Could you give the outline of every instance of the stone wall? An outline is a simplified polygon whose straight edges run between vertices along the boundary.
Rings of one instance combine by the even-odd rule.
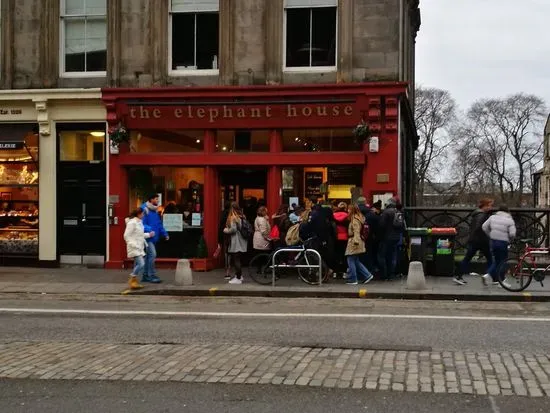
[[[414,41],[419,22],[416,18],[418,0],[339,0],[337,71],[296,73],[283,71],[284,21],[283,0],[220,0],[220,75],[170,76],[168,70],[168,0],[109,0],[107,77],[59,78],[59,0],[3,0],[2,5],[2,88],[7,89],[66,87],[92,87],[115,86],[142,87],[172,85],[239,85],[297,83],[326,83],[360,81],[396,80],[414,81]]]

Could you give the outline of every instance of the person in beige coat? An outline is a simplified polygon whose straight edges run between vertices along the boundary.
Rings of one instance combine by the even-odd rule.
[[[349,275],[346,284],[351,285],[356,285],[360,282],[364,284],[368,283],[373,279],[373,275],[368,270],[359,258],[366,250],[365,241],[362,237],[362,229],[365,222],[365,218],[357,205],[351,205],[349,208],[349,216],[348,237],[347,246],[345,254],[347,258],[347,262],[349,270]],[[357,278],[360,274],[361,279]]]
[[[271,227],[267,217],[268,213],[267,207],[263,206],[259,208],[258,207],[257,216],[254,223],[253,249],[262,252],[271,250],[271,242],[270,237]]]

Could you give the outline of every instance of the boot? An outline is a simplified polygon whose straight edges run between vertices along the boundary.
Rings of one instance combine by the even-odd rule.
[[[139,283],[136,276],[130,276],[129,281],[129,288],[132,290],[142,289],[143,287],[143,285],[139,284]]]

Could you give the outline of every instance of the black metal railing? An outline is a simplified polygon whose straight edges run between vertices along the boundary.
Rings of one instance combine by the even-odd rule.
[[[465,249],[467,242],[472,214],[475,209],[435,207],[406,207],[407,225],[410,227],[425,227],[429,228],[440,227],[453,227],[457,229],[456,247],[459,251]],[[511,208],[510,211],[516,223],[517,233],[516,239],[533,239],[533,246],[550,247],[549,227],[550,219],[550,209],[522,208]]]

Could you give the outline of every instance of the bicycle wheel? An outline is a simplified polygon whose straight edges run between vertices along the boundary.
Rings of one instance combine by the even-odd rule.
[[[499,285],[506,290],[512,292],[521,292],[529,286],[533,278],[533,269],[531,264],[526,259],[520,259],[519,263],[517,259],[509,258],[501,264],[498,270],[499,278]]]
[[[319,285],[319,276],[318,271],[319,259],[316,253],[311,250],[307,250],[301,253],[297,263],[299,265],[309,265],[313,268],[298,268],[298,273],[301,280],[306,283],[312,285]],[[322,269],[322,281],[326,282],[328,278],[328,269],[323,264]]]
[[[253,280],[259,284],[266,285],[271,283],[272,281],[271,254],[266,253],[262,253],[253,257],[249,264],[248,270],[248,274]]]

